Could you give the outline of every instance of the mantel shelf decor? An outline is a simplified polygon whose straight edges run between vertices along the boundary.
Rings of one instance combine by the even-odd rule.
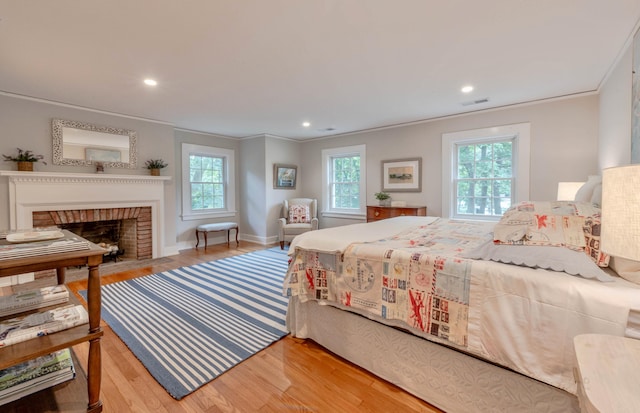
[[[160,174],[160,170],[168,166],[168,165],[164,160],[160,159],[150,159],[145,162],[145,167],[150,170],[150,174],[153,176],[159,176]]]
[[[16,163],[19,171],[33,171],[33,165],[35,162],[42,161],[42,163],[46,165],[46,162],[43,161],[44,157],[43,155],[36,155],[30,150],[23,150],[17,147],[18,155],[2,155],[5,161],[11,161]]]

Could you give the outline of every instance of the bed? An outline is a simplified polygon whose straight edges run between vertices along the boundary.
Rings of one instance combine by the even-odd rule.
[[[573,337],[579,334],[594,333],[639,337],[640,286],[604,271],[606,256],[597,249],[598,210],[588,206],[588,214],[573,203],[518,204],[500,223],[464,222],[432,217],[399,217],[376,222],[324,229],[307,233],[295,238],[290,247],[291,261],[284,284],[284,292],[290,297],[287,323],[292,335],[313,340],[328,349],[447,412],[486,412],[495,411],[566,412],[579,411],[574,376]],[[541,207],[546,213],[546,222],[539,223]],[[527,224],[523,215],[536,218]]]

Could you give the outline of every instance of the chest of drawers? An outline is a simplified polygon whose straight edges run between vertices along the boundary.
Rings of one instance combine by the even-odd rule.
[[[376,206],[367,206],[367,222],[370,222],[400,216],[426,216],[427,210],[426,206],[412,206],[398,207]]]

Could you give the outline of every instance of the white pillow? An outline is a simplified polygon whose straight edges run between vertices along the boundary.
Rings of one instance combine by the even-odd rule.
[[[603,282],[614,281],[614,278],[599,268],[591,258],[581,251],[576,251],[563,247],[550,246],[512,245],[494,244],[491,240],[462,255],[465,258],[488,260],[533,268],[541,268],[576,275],[589,279],[596,279]]]
[[[600,183],[595,186],[593,191],[592,193],[591,202],[599,207],[601,207],[602,201],[602,183]]]
[[[588,177],[587,182],[580,187],[576,193],[574,201],[579,202],[592,202],[592,198],[595,187],[602,184],[602,177],[598,175],[592,175]]]
[[[609,267],[613,269],[619,276],[633,283],[640,284],[640,261],[634,261],[618,257],[612,256],[610,262]]]

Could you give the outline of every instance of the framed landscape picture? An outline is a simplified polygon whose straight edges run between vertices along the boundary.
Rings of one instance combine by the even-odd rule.
[[[382,161],[382,191],[391,192],[421,192],[421,158],[408,158],[406,159],[386,160]]]
[[[274,164],[274,182],[273,187],[276,189],[296,189],[297,173],[297,166],[293,165],[278,164]]]
[[[111,150],[96,148],[85,148],[85,159],[88,161],[111,162],[122,162],[120,150]]]

